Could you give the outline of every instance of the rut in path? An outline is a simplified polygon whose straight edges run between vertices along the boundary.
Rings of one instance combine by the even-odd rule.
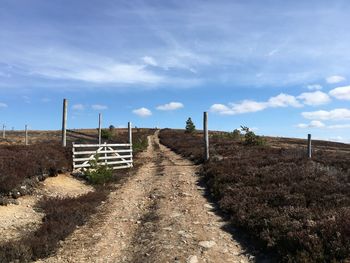
[[[149,138],[149,147],[141,156],[143,163],[136,175],[130,178],[119,188],[112,192],[107,200],[87,224],[78,229],[62,243],[56,255],[39,262],[133,262],[137,263],[154,262],[158,263],[173,262],[249,262],[249,258],[238,243],[233,240],[230,234],[220,228],[226,223],[213,212],[213,207],[207,201],[203,195],[203,189],[197,185],[197,167],[160,144],[157,133]]]

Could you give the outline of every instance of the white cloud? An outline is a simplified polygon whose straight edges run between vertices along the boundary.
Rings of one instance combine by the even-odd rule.
[[[172,102],[162,105],[157,106],[158,111],[159,110],[166,111],[176,110],[184,107],[184,105],[182,103],[178,102]]]
[[[0,102],[0,108],[6,108],[9,106],[5,103]]]
[[[244,113],[255,112],[263,110],[266,108],[267,108],[267,104],[264,102],[258,102],[251,100],[245,100],[240,103],[236,104],[231,104],[231,109],[234,115],[235,114],[240,114]]]
[[[141,59],[143,60],[145,64],[153,66],[157,66],[158,64],[154,58],[149,56],[145,56]]]
[[[336,109],[329,111],[322,110],[310,112],[302,112],[302,116],[307,119],[320,120],[343,120],[350,119],[350,110],[348,109],[342,108],[338,108],[340,109]]]
[[[148,117],[152,115],[152,112],[148,109],[144,107],[141,108],[133,110],[133,113],[141,117]]]
[[[310,124],[301,123],[297,125],[296,126],[296,127],[301,128],[319,128],[336,129],[348,129],[350,128],[350,124],[343,124],[327,125],[320,121],[314,120],[309,123]]]
[[[311,84],[313,85],[309,85],[308,84],[307,89],[312,90],[321,90],[323,87],[321,85],[317,84]]]
[[[326,128],[333,129],[348,129],[350,128],[350,124],[338,124],[334,125],[331,125]]]
[[[97,104],[95,104],[90,107],[94,110],[105,110],[109,108],[105,105]]]
[[[282,93],[274,97],[271,97],[268,101],[264,102],[259,102],[252,100],[244,100],[239,103],[231,103],[227,106],[223,104],[214,104],[210,107],[210,111],[216,113],[224,115],[232,115],[252,112],[256,112],[261,111],[267,108],[286,107],[290,106],[295,107],[302,107],[302,104],[293,96],[286,94]]]
[[[333,89],[329,92],[330,95],[340,100],[350,100],[350,86],[343,86],[345,87],[340,87]]]
[[[337,75],[332,76],[326,78],[327,83],[332,84],[333,84],[345,81],[346,79],[345,77]]]
[[[302,107],[302,103],[301,105],[294,96],[282,93],[277,96],[273,97],[271,97],[268,101],[268,107],[285,107],[289,106],[296,107]]]
[[[223,104],[213,104],[210,108],[209,110],[214,113],[217,113],[225,115],[231,115],[235,114],[232,109],[227,106]]]
[[[110,83],[133,84],[137,83],[152,84],[157,84],[162,82],[162,77],[158,76],[153,73],[146,70],[143,65],[114,64],[113,65],[97,68],[83,69],[78,72],[74,72],[66,73],[62,72],[58,75],[52,74],[52,77],[64,78],[68,78],[78,80],[89,82],[98,83]]]
[[[302,123],[297,125],[298,128],[321,128],[325,127],[325,124],[323,122],[316,120],[311,121],[309,124],[306,124]]]
[[[85,109],[85,106],[82,104],[74,104],[72,107],[73,110],[76,110],[81,111]]]
[[[303,100],[303,103],[307,105],[311,105],[313,106],[317,105],[321,105],[329,103],[331,101],[330,97],[325,93],[320,91],[317,91],[313,92],[309,92],[303,93],[296,98]]]
[[[10,54],[8,63],[13,64],[22,69],[22,74],[33,76],[41,76],[47,78],[66,80],[74,80],[97,84],[133,84],[156,85],[169,81],[170,78],[159,74],[147,69],[147,65],[140,63],[136,63],[132,61],[126,63],[118,61],[108,57],[101,56],[91,53],[80,51],[56,48],[41,49],[23,50],[19,56],[17,53]],[[22,61],[18,66],[17,61]],[[152,60],[145,58],[149,62]]]

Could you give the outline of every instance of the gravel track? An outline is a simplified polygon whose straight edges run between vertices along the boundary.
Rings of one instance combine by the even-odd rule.
[[[149,137],[149,146],[146,152],[142,153],[143,165],[139,168],[138,172],[110,194],[106,202],[100,206],[98,213],[94,215],[87,224],[79,228],[62,243],[56,255],[37,262],[138,262],[142,263],[151,262],[159,263],[172,262],[186,262],[190,263],[203,262],[249,262],[251,257],[245,253],[239,243],[232,239],[232,235],[221,228],[227,223],[214,213],[214,206],[208,202],[204,195],[204,189],[197,184],[199,179],[196,174],[199,168],[162,145],[159,144],[158,133]]]

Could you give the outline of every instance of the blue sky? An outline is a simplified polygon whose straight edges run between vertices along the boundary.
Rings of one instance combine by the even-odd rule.
[[[229,130],[244,125],[254,128],[259,134],[295,137],[304,137],[310,132],[317,138],[345,141],[350,142],[350,73],[350,24],[348,20],[349,1],[236,1],[232,0],[222,1],[154,1],[58,0],[54,1],[38,0],[0,0],[0,122],[20,130],[26,123],[33,129],[59,129],[61,124],[62,98],[69,99],[69,128],[96,127],[98,113],[102,112],[105,125],[125,126],[128,120],[140,127],[184,127],[185,120],[191,115],[197,126],[201,128],[203,111],[209,111],[210,129]]]

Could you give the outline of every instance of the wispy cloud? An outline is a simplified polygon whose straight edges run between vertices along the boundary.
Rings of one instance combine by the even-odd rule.
[[[339,83],[345,81],[346,79],[345,77],[337,75],[332,76],[326,78],[327,83],[332,84]]]
[[[329,111],[323,110],[314,111],[310,112],[302,112],[302,116],[307,119],[316,120],[345,120],[350,119],[350,110],[345,108],[337,108],[339,109],[334,109]]]
[[[153,66],[157,66],[158,64],[154,58],[149,56],[145,56],[141,59],[143,60],[145,64]]]
[[[313,85],[309,85],[308,84],[307,89],[312,90],[322,90],[323,87],[321,85],[317,84],[311,84]]]
[[[6,56],[0,58],[0,65],[3,60],[7,64],[11,64],[16,69],[16,73],[18,77],[16,81],[20,81],[24,78],[40,79],[43,83],[49,80],[67,83],[72,83],[74,87],[81,87],[88,86],[95,89],[100,86],[118,88],[122,88],[126,86],[132,86],[141,89],[152,87],[160,87],[164,85],[168,87],[191,87],[196,86],[202,82],[201,77],[197,76],[189,76],[175,72],[183,66],[164,61],[159,66],[154,57],[146,56],[142,58],[142,64],[138,59],[130,58],[121,62],[118,58],[114,59],[101,55],[64,48],[55,48],[49,49],[41,48],[40,50],[27,48],[29,50],[21,50],[14,52],[5,52]],[[158,66],[152,69],[148,65]],[[84,86],[75,84],[81,82]],[[170,71],[170,66],[175,66]]]
[[[7,108],[8,106],[6,103],[0,102],[0,108]]]
[[[311,122],[307,124],[303,123],[298,124],[297,127],[300,128],[321,128],[325,127],[325,124],[323,122],[315,120],[311,121]]]
[[[95,104],[90,107],[94,110],[104,110],[108,109],[108,106],[99,104]]]
[[[126,85],[143,86],[167,86],[173,83],[172,87],[177,87],[177,80],[190,87],[199,79],[206,83],[229,84],[252,86],[279,86],[319,82],[334,71],[337,64],[337,75],[329,78],[332,83],[339,81],[339,77],[345,78],[349,67],[349,54],[348,45],[350,37],[343,33],[348,29],[344,21],[348,3],[341,8],[338,4],[302,2],[299,6],[292,2],[282,4],[275,2],[268,5],[258,1],[250,2],[238,1],[206,2],[195,0],[189,5],[183,1],[175,4],[163,3],[155,5],[143,1],[126,5],[118,2],[111,5],[102,3],[94,8],[94,16],[86,12],[77,19],[75,14],[65,6],[59,6],[54,3],[42,5],[40,0],[32,4],[38,12],[35,16],[14,3],[17,8],[4,7],[4,13],[12,14],[4,17],[5,30],[1,30],[1,37],[7,41],[0,46],[1,57],[0,63],[13,66],[11,70],[3,70],[0,66],[0,72],[42,81],[47,79],[62,80],[72,84],[78,81],[96,88],[96,84],[117,87]],[[313,19],[320,23],[310,23],[310,17],[304,12],[313,9]],[[261,17],[254,14],[261,9],[271,15]],[[28,36],[27,32],[35,30],[35,34]],[[79,35],[72,29],[79,28]],[[63,22],[61,18],[63,14],[67,17]]]
[[[269,100],[264,102],[259,102],[252,100],[244,100],[239,103],[230,103],[229,105],[219,104],[214,104],[210,107],[210,111],[216,113],[224,115],[233,115],[261,111],[267,108],[271,108],[286,107],[290,106],[293,107],[302,107],[302,104],[298,101],[296,97],[286,94],[282,93],[274,97],[269,98]]]
[[[326,125],[326,124],[322,122],[317,120],[314,120],[307,124],[303,123],[298,124],[297,127],[300,128],[317,128],[334,129],[348,129],[350,128],[350,124],[344,124]]]
[[[172,102],[162,105],[160,105],[156,107],[157,110],[166,111],[170,111],[180,109],[184,107],[184,105],[180,102]]]
[[[152,112],[148,109],[144,107],[140,108],[133,110],[133,113],[141,117],[148,117],[152,115]]]
[[[336,125],[332,125],[326,126],[330,129],[348,129],[350,128],[350,124],[334,124]]]
[[[85,106],[82,104],[76,104],[72,105],[72,107],[73,110],[81,111],[85,109]]]

